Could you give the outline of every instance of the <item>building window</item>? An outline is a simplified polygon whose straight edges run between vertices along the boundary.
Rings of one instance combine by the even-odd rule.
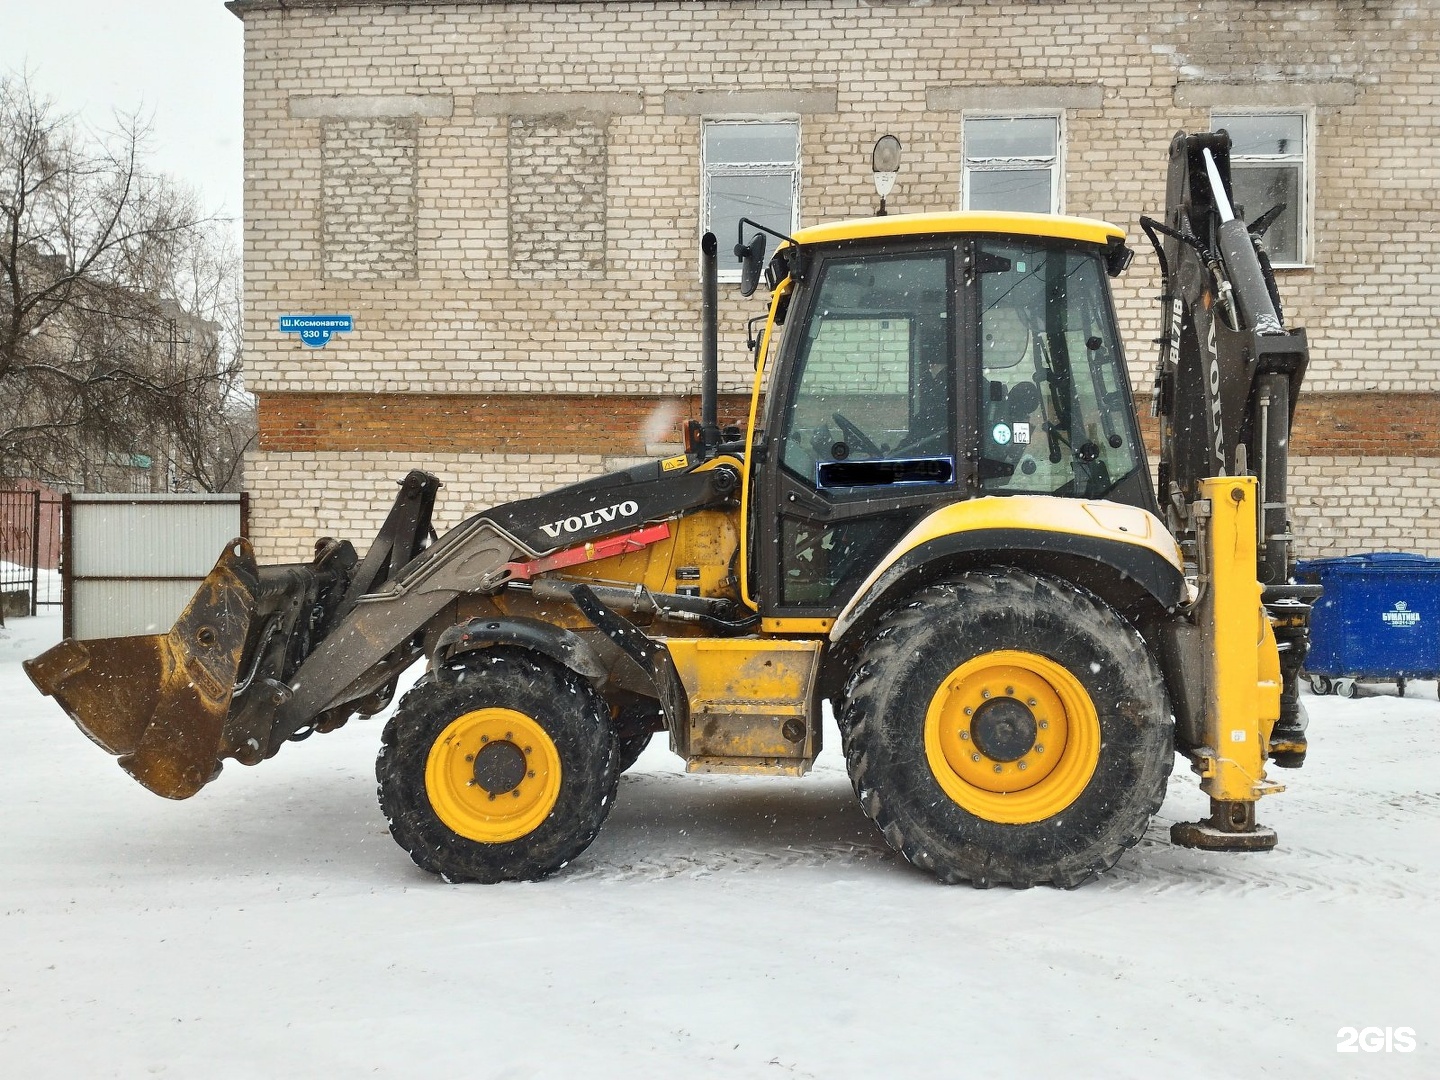
[[[797,121],[708,121],[703,126],[703,198],[702,231],[714,232],[720,243],[720,280],[739,281],[739,270],[732,259],[724,258],[736,242],[740,218],[750,218],[786,235],[794,232],[797,226],[799,175],[799,126]],[[773,238],[766,245],[773,249]]]
[[[963,124],[963,156],[962,207],[971,210],[1014,211],[1061,213],[1062,140],[1061,123],[1059,115],[966,117]]]
[[[1238,215],[1251,222],[1281,203],[1286,208],[1264,234],[1271,261],[1277,265],[1304,265],[1308,259],[1307,230],[1308,209],[1306,164],[1308,144],[1307,117],[1303,112],[1269,113],[1212,113],[1212,130],[1226,129],[1231,137],[1231,178]]]

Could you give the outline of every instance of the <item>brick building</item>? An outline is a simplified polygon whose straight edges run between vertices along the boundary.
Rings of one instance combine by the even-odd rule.
[[[300,556],[321,532],[367,540],[390,502],[390,478],[422,465],[442,477],[441,526],[481,506],[546,489],[672,445],[699,389],[699,233],[711,223],[727,249],[741,207],[785,227],[874,212],[869,153],[878,135],[895,134],[905,146],[892,212],[994,207],[1058,210],[1124,226],[1141,255],[1117,288],[1133,378],[1144,389],[1154,360],[1156,268],[1136,221],[1163,208],[1166,147],[1174,130],[1227,126],[1235,135],[1241,200],[1288,203],[1271,235],[1291,322],[1310,331],[1313,363],[1293,445],[1297,528],[1303,555],[1399,547],[1440,555],[1440,245],[1431,223],[1440,184],[1440,7],[1386,0],[1125,0],[1094,4],[1043,0],[706,0],[406,3],[365,0],[232,0],[245,25],[245,255],[248,385],[260,396],[260,446],[248,463],[255,533],[263,558]],[[735,416],[750,379],[744,322],[763,308],[722,290],[721,409]],[[314,350],[278,330],[279,315],[351,313],[355,329]]]

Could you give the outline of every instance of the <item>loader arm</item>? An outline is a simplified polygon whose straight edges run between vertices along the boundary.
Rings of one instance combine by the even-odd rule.
[[[438,479],[414,470],[402,482],[395,503],[362,563],[349,542],[322,538],[311,563],[258,567],[248,541],[232,540],[168,634],[88,640],[67,640],[23,665],[35,686],[58,701],[91,739],[118,758],[122,767],[147,788],[168,798],[187,798],[214,778],[226,756],[251,764],[273,755],[284,741],[316,721],[336,726],[351,714],[319,716],[373,692],[414,657],[401,646],[423,619],[401,631],[377,625],[374,606],[353,617],[370,595],[384,594],[402,568],[424,563]],[[390,602],[391,621],[407,622],[434,600],[426,590],[403,590],[410,610],[399,616]],[[335,659],[320,678],[316,655]]]
[[[226,757],[251,765],[273,756],[286,742],[333,730],[355,713],[372,714],[388,705],[400,674],[424,654],[428,634],[462,595],[488,596],[545,565],[546,555],[573,554],[562,566],[623,548],[638,526],[724,503],[739,482],[734,463],[681,468],[673,460],[647,464],[476,514],[432,542],[431,518],[439,480],[418,470],[407,475],[388,517],[361,561],[348,541],[322,539],[311,563],[259,567],[247,541],[232,541],[172,629],[163,635],[65,641],[24,665],[34,685],[57,700],[86,735],[120,759],[121,766],[148,789],[168,798],[188,798],[216,776]]]

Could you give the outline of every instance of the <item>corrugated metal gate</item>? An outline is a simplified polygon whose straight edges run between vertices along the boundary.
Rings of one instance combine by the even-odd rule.
[[[246,501],[244,495],[76,495],[65,496],[64,559],[64,636],[81,639],[167,632],[229,541],[247,534]]]

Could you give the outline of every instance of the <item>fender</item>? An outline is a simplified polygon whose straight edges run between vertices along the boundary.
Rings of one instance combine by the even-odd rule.
[[[1145,510],[1117,503],[1042,496],[981,497],[941,507],[919,521],[881,560],[837,618],[829,637],[837,643],[850,629],[881,609],[877,606],[950,570],[967,565],[1002,563],[1043,570],[1048,566],[1067,568],[1057,575],[1079,583],[1121,610],[1150,601],[1169,614],[1190,600],[1180,548],[1158,517]]]
[[[433,651],[432,665],[439,676],[449,661],[458,656],[497,645],[512,645],[544,655],[597,684],[607,678],[608,670],[588,644],[571,630],[527,617],[479,617],[450,627],[440,634]]]

